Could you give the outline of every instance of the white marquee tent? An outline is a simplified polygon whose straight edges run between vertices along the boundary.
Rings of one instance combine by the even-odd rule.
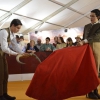
[[[35,30],[40,31],[51,30],[65,28],[63,29],[67,28],[82,27],[86,24],[90,22],[89,19],[90,11],[94,9],[100,9],[100,0],[0,0],[0,28],[2,28],[9,27],[10,23],[13,20],[11,19],[17,18],[21,20],[23,24],[23,26],[19,33],[21,33],[26,34],[30,32],[34,32]],[[29,75],[24,74],[10,75],[9,81],[20,80],[29,80],[32,78],[33,74],[29,73],[31,74],[27,74]],[[16,75],[16,79],[15,77]]]
[[[29,32],[33,32],[36,30],[42,31],[47,30],[51,30],[63,28],[65,29],[66,28],[81,27],[90,22],[89,19],[89,15],[91,10],[96,9],[100,9],[100,0],[0,0],[0,28],[8,27],[12,19],[17,18],[21,20],[23,24],[23,26],[20,32],[24,34],[26,34]]]

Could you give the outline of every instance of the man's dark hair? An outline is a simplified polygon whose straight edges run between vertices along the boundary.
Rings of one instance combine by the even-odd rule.
[[[11,23],[10,24],[10,28],[13,24],[15,26],[22,25],[21,21],[18,19],[13,19]]]
[[[23,36],[19,36],[21,37],[19,38],[24,40],[24,37]]]
[[[68,42],[73,41],[71,37],[67,38],[67,41],[70,41]]]
[[[45,38],[48,39],[50,42],[50,38],[49,37]]]
[[[16,37],[17,38],[19,39],[19,36],[17,34]]]
[[[99,17],[100,16],[100,10],[99,9],[95,9],[90,12],[95,13],[96,17]],[[99,19],[100,19],[100,18],[99,18]]]

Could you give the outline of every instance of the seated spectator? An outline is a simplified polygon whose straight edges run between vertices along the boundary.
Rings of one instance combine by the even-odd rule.
[[[37,44],[35,46],[40,50],[41,45],[42,47],[41,39],[37,39]]]
[[[76,38],[75,36],[76,42],[74,42],[74,46],[78,46],[77,45],[81,40],[81,39],[78,35]]]
[[[22,36],[20,36],[19,41],[20,39],[19,45],[20,43],[23,47],[25,45],[24,41],[24,37]]]
[[[74,46],[73,41],[71,37],[70,36],[67,40],[67,44],[66,47],[69,47]]]
[[[17,42],[18,47],[20,48],[19,44],[20,40],[19,35],[15,35],[14,39],[15,38],[14,40]],[[9,41],[8,45],[11,50],[13,50],[12,45],[11,41],[10,43]]]
[[[63,37],[58,37],[58,44],[56,45],[56,49],[61,49],[65,47],[66,47],[66,43],[64,41]]]
[[[55,48],[58,43],[58,37],[56,36],[54,37],[54,41],[53,46],[54,44]]]
[[[53,45],[48,42],[50,42],[50,38],[48,36],[46,39],[46,43],[44,44],[40,47],[40,51],[53,51],[57,49],[53,46]]]
[[[24,37],[22,36],[21,35],[19,39],[20,39],[19,45],[23,52],[27,51],[26,50],[26,46],[24,42]]]
[[[12,41],[13,41],[13,43],[9,42],[8,45],[10,49],[14,51],[14,49],[16,50],[16,47],[21,50],[23,51],[23,54],[25,51],[22,50],[22,49],[19,43],[20,43],[20,37],[18,35],[15,35],[15,36]],[[15,45],[14,43],[16,43],[16,47],[14,46]],[[15,48],[13,49],[13,48]]]
[[[26,49],[26,52],[31,53],[38,52],[39,50],[35,45],[35,41],[33,40],[31,40],[29,44],[28,42]]]
[[[17,34],[16,36],[16,40],[19,45],[20,39],[18,35]]]

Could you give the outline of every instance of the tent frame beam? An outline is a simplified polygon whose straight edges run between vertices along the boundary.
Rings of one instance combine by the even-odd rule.
[[[37,27],[41,24],[45,22],[51,18],[59,13],[67,8],[79,0],[73,0],[68,3],[63,7],[62,7],[51,14],[43,19],[42,21],[37,23],[28,29],[23,32],[23,34],[26,34]]]
[[[25,0],[13,8],[11,10],[0,17],[0,22],[6,18],[10,16],[15,12],[25,5],[31,1],[33,0]]]

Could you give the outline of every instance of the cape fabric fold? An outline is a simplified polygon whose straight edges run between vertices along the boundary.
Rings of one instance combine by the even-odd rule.
[[[84,95],[95,89],[96,89],[99,84],[99,80],[97,74],[96,66],[93,54],[90,46],[88,44],[83,46],[77,47],[71,47],[58,50],[54,51],[50,56],[41,63],[38,66],[31,82],[26,92],[26,95],[33,98],[40,100],[62,100],[71,97],[77,96]]]

